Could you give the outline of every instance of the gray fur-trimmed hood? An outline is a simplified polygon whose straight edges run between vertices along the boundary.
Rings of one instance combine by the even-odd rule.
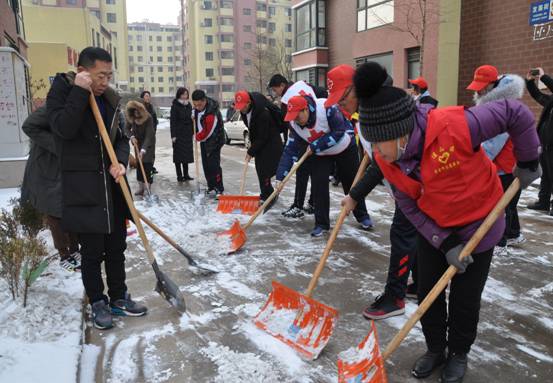
[[[126,118],[129,123],[134,124],[141,125],[145,123],[150,117],[150,115],[142,102],[132,100],[127,103],[125,113]]]
[[[524,79],[520,76],[515,74],[505,74],[500,77],[499,84],[493,89],[482,97],[475,93],[473,99],[475,105],[481,105],[493,101],[508,99],[521,99],[524,93],[525,87],[526,87]]]

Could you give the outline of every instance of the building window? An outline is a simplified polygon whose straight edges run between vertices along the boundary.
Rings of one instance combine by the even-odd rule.
[[[172,63],[173,61],[173,57],[171,56],[169,57],[168,57],[167,61],[168,59],[168,62]]]
[[[149,56],[149,62],[152,63],[154,61],[153,56]]]
[[[210,1],[203,1],[202,9],[208,10],[212,9],[212,2]]]
[[[252,64],[252,60],[250,59],[244,59],[244,65],[247,66],[248,66]]]
[[[157,52],[162,52],[163,48],[162,46],[157,46]]]
[[[157,60],[158,64],[159,62],[163,62],[163,57],[161,56],[157,56]]]
[[[385,68],[389,74],[393,74],[393,53],[391,52],[375,55],[362,57],[354,59],[357,67],[364,63],[371,61],[377,62]]]
[[[222,87],[222,91],[225,92],[234,92],[234,85],[232,84],[223,84]]]
[[[205,60],[208,61],[213,61],[213,52],[205,52]]]
[[[260,44],[267,44],[267,37],[265,36],[259,36],[258,34],[257,39],[257,43]]]
[[[358,32],[374,28],[394,22],[394,0],[357,0],[357,30]]]
[[[66,1],[67,5],[76,5],[76,0],[68,0]]]
[[[270,47],[276,47],[276,39],[272,38],[269,38],[268,42]]]
[[[265,11],[266,13],[267,9],[267,5],[264,3],[258,2],[257,1],[256,6],[257,11]]]
[[[232,17],[221,17],[220,20],[220,24],[226,26],[231,26],[233,25],[233,21]]]
[[[162,36],[156,36],[156,41],[158,42],[162,42]]]
[[[211,35],[205,35],[204,38],[205,44],[212,44],[213,42],[213,36]]]
[[[290,8],[286,8],[285,10],[286,16],[291,17],[292,15],[292,9]]]
[[[161,83],[163,82],[164,78],[162,77],[158,77],[158,82]]]
[[[174,51],[173,50],[173,49],[170,45],[168,48],[167,46],[167,51],[170,52]]]
[[[325,32],[325,14],[325,2],[321,0],[311,1],[295,10],[296,40],[296,51],[300,51],[309,48],[326,45]]]
[[[107,18],[107,22],[110,23],[116,23],[116,14],[114,13],[108,13],[106,14]]]
[[[144,83],[144,77],[138,77],[138,82],[140,83]]]
[[[154,77],[150,77],[150,82],[153,83],[154,83],[155,80]]]
[[[258,28],[267,28],[267,21],[265,20],[257,20],[256,24]]]
[[[233,35],[231,34],[222,34],[220,37],[221,42],[233,43]]]
[[[252,43],[250,42],[245,42],[244,45],[244,49],[252,49]]]
[[[243,27],[243,31],[246,32],[252,32],[252,26],[250,25],[244,25]]]
[[[212,27],[212,19],[210,18],[204,18],[204,20],[202,24],[200,25],[203,27]]]
[[[140,52],[144,51],[143,50],[143,46],[139,45],[137,47],[137,51]]]
[[[230,76],[234,75],[234,68],[221,68],[221,74],[224,76]]]
[[[152,42],[153,40],[153,36],[149,36],[149,41]]]
[[[220,0],[219,4],[220,8],[232,9],[233,7],[233,2],[230,0]]]
[[[286,24],[285,27],[285,31],[288,32],[292,32],[292,24]]]
[[[141,73],[143,73],[144,69],[142,66],[139,66],[138,68],[138,72]]]
[[[287,48],[291,48],[292,46],[292,40],[290,39],[285,39],[285,47]]]
[[[276,30],[276,23],[270,22],[268,24],[268,32],[270,33],[274,33]]]
[[[159,93],[163,93],[164,91],[164,87],[159,87],[158,90]]]
[[[407,59],[408,79],[414,79],[420,76],[420,47],[415,48],[407,49]],[[407,81],[406,87],[410,88],[412,85]]]
[[[249,8],[243,8],[243,15],[251,15],[251,9]]]
[[[158,66],[157,69],[158,74],[159,73],[163,72],[163,66]]]
[[[172,36],[167,36],[166,39],[167,42],[172,42]]]
[[[234,59],[234,52],[232,51],[221,51],[220,54],[221,59]]]
[[[272,6],[269,6],[268,8],[268,12],[269,16],[275,16],[276,14],[276,7]]]
[[[112,5],[116,4],[116,0],[106,0],[106,4],[110,4]]]
[[[326,89],[326,75],[327,69],[325,68],[316,67],[298,71],[295,72],[295,80],[298,81],[302,80],[316,86],[325,87]]]
[[[143,56],[138,56],[137,59],[138,62],[143,62]]]
[[[212,68],[206,68],[205,73],[206,73],[206,77],[210,78],[213,77],[214,77],[214,69]]]

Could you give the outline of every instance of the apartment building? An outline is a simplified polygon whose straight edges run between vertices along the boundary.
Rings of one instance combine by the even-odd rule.
[[[130,75],[129,76],[129,89],[131,93],[138,93],[144,90],[149,90],[157,106],[170,106],[178,87],[185,85],[184,76],[182,45],[182,32],[180,27],[175,25],[163,25],[155,23],[144,22],[140,23],[132,23],[128,25],[128,54]]]
[[[126,14],[126,0],[23,0],[23,12],[25,16],[25,29],[29,46],[29,60],[31,64],[31,90],[33,94],[33,102],[38,105],[42,102],[56,73],[76,69],[78,55],[81,50],[89,46],[101,47],[110,52],[113,58],[114,75],[112,80],[114,87],[121,91],[128,91],[127,29]]]
[[[223,106],[228,106],[232,101],[235,90],[242,89],[265,91],[266,84],[274,71],[291,71],[292,31],[291,0],[224,0],[212,1],[182,0],[182,17],[184,29],[184,52],[185,80],[190,88],[200,88],[205,90],[209,96],[219,100]]]

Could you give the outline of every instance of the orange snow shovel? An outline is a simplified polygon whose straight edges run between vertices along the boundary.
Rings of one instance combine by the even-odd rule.
[[[219,196],[219,202],[216,210],[224,214],[242,214],[251,215],[255,213],[259,206],[260,196],[248,196],[244,195],[246,176],[249,163],[245,161],[244,169],[243,171],[240,189],[240,195],[223,195]]]
[[[305,153],[292,168],[288,174],[274,191],[267,199],[257,210],[255,213],[243,227],[242,227],[237,219],[235,221],[229,230],[219,233],[220,236],[230,236],[231,240],[231,248],[229,253],[235,252],[243,247],[247,239],[246,231],[253,223],[258,216],[268,207],[272,200],[279,195],[290,178],[295,174],[297,170],[311,154],[310,150],[305,152]]]
[[[361,344],[340,354],[338,362],[339,372],[339,382],[386,383],[383,367],[383,363],[399,346],[403,340],[445,288],[457,272],[457,268],[450,265],[441,278],[421,303],[416,311],[394,337],[382,355],[380,353],[377,342],[365,342],[371,336],[371,332]],[[511,200],[520,188],[520,181],[516,177],[505,193],[464,247],[459,256],[460,260],[471,254],[489,230],[495,223]],[[376,371],[382,371],[382,375],[378,375],[375,379],[370,380],[364,379],[367,375]],[[373,321],[371,329],[377,339]]]
[[[343,207],[326,245],[318,265],[312,277],[305,295],[299,293],[275,281],[272,282],[273,290],[264,306],[254,319],[256,326],[292,347],[304,358],[308,360],[316,359],[329,340],[337,320],[338,311],[311,298],[321,273],[329,256],[340,229],[347,215],[347,209]],[[356,184],[361,177],[369,161],[369,157],[366,153],[356,173],[352,186]]]

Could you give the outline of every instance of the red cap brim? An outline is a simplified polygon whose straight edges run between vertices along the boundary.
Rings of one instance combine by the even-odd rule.
[[[487,82],[473,81],[466,89],[468,90],[479,91],[483,89],[488,85],[489,85],[489,82]]]
[[[289,122],[295,120],[300,112],[301,111],[288,111],[286,115],[285,116],[284,121]]]
[[[333,105],[337,104],[343,96],[345,91],[348,87],[345,87],[332,92],[327,99],[324,104],[324,107],[327,108],[331,107]]]

